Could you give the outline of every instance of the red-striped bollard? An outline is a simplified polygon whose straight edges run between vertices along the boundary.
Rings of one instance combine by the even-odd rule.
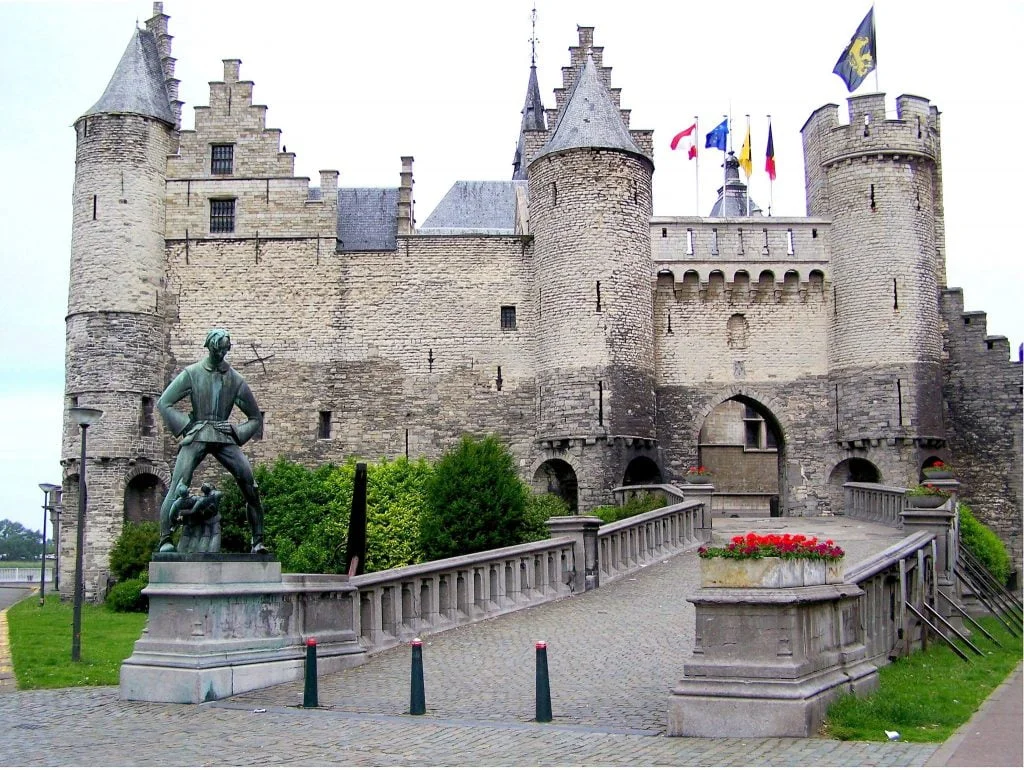
[[[550,722],[552,718],[551,700],[547,658],[547,643],[539,640],[536,644],[536,722]]]
[[[311,637],[306,640],[306,651],[305,674],[303,708],[315,708],[319,707],[318,698],[316,644],[315,638]]]
[[[423,672],[422,641],[418,638],[414,638],[411,643],[412,654],[411,669],[410,710],[410,715],[425,715],[425,694]]]

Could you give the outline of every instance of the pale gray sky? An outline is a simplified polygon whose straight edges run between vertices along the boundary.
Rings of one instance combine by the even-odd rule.
[[[221,78],[223,58],[242,58],[242,78],[255,81],[255,101],[268,105],[268,125],[282,129],[284,145],[297,154],[296,171],[317,180],[320,168],[338,169],[342,186],[398,186],[401,155],[415,156],[416,213],[421,224],[454,180],[509,178],[528,76],[531,0],[411,2],[290,2],[166,0],[187,128],[192,126],[194,106],[208,103],[208,82]],[[870,5],[812,0],[666,3],[662,0],[537,0],[538,72],[544,104],[550,107],[579,24],[592,27],[635,128],[655,129],[655,215],[707,214],[721,173],[719,152],[701,150],[700,209],[694,205],[694,164],[667,147],[672,136],[699,116],[702,135],[731,111],[738,130],[737,151],[747,113],[753,125],[754,168],[751,195],[766,208],[769,196],[764,164],[767,113],[772,115],[777,165],[773,214],[805,214],[800,128],[814,108],[836,102],[845,121],[846,87],[830,70]],[[67,288],[75,143],[72,123],[100,97],[135,27],[151,15],[152,2],[0,2],[0,146],[2,239],[0,243],[0,409],[5,417],[0,452],[0,516],[41,528],[42,481],[58,482]],[[1007,0],[954,5],[923,0],[881,0],[876,6],[880,87],[894,113],[894,97],[905,92],[929,98],[941,110],[949,285],[963,287],[967,309],[988,311],[988,333],[1008,336],[1015,352],[1024,334],[1016,205],[1022,108],[1016,87],[1024,4]],[[876,90],[873,74],[857,93]]]

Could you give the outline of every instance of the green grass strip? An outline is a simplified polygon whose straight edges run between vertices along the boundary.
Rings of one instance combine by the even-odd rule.
[[[73,607],[70,601],[62,602],[56,597],[47,597],[45,606],[41,607],[35,594],[7,609],[7,615],[13,668],[19,690],[83,686],[118,685],[120,664],[131,654],[134,644],[140,637],[147,618],[146,613],[114,613],[102,605],[85,604],[82,609],[81,660],[77,663],[71,662],[72,623]]]
[[[985,654],[981,657],[966,649],[971,662],[964,662],[941,641],[930,637],[928,648],[896,661],[879,669],[879,689],[868,697],[858,698],[849,694],[838,699],[829,708],[823,731],[827,736],[841,740],[886,741],[886,730],[899,732],[900,740],[912,742],[942,742],[968,721],[992,691],[1008,677],[1022,657],[1022,640],[1011,635],[992,617],[978,621],[1004,646],[998,647],[976,631],[970,639]],[[965,650],[965,645],[957,640],[958,647]]]

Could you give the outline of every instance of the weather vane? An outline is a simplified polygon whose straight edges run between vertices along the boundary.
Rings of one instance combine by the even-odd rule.
[[[536,3],[534,3],[531,13],[531,37],[529,41],[531,45],[531,67],[536,66],[536,45],[539,41],[536,35],[536,24],[537,14]]]

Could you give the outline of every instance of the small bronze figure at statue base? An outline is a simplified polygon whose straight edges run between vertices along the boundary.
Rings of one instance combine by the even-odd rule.
[[[202,553],[219,553],[221,542],[221,517],[219,511],[219,506],[223,493],[213,489],[208,483],[202,486],[203,496],[191,496],[187,487],[179,482],[178,495],[171,507],[171,531],[181,525],[182,533],[176,548],[169,540],[160,546],[161,553],[176,552],[185,554]]]

